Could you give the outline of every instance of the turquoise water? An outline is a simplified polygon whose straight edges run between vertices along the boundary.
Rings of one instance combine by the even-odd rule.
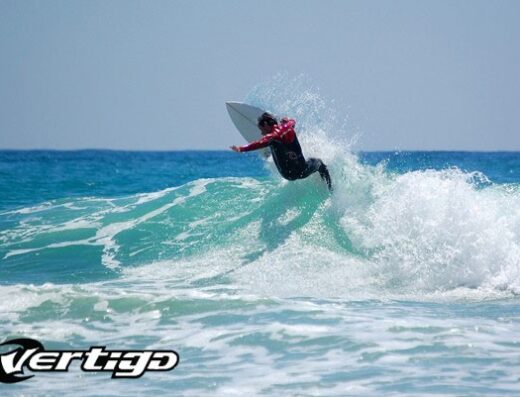
[[[69,374],[40,373],[19,385],[0,385],[1,395],[78,395],[141,395],[148,394],[198,396],[266,395],[333,396],[520,395],[520,153],[417,152],[357,153],[330,143],[318,133],[301,135],[305,154],[322,157],[329,166],[336,189],[331,196],[318,176],[290,183],[279,178],[272,165],[253,154],[243,155],[227,152],[0,151],[0,329],[4,339],[26,337],[38,339],[48,348],[84,349],[101,344],[113,349],[174,349],[180,354],[180,364],[172,373],[147,373],[139,380],[113,380],[106,374],[82,374],[76,366]]]

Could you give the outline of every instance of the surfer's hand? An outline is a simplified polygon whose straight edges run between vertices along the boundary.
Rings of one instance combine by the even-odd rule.
[[[233,151],[237,152],[241,152],[240,147],[234,146],[236,145],[234,145],[230,147]]]

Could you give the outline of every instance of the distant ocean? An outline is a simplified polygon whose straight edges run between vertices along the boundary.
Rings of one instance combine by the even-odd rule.
[[[262,396],[520,396],[520,153],[432,152],[383,152],[353,153],[322,140],[319,135],[301,136],[305,154],[321,157],[328,164],[335,188],[331,196],[317,174],[295,183],[282,180],[271,165],[255,155],[218,151],[151,152],[85,151],[0,151],[0,331],[3,340],[21,337],[37,339],[50,349],[86,349],[95,344],[114,349],[173,349],[181,356],[179,366],[171,372],[147,373],[137,380],[118,380],[105,373],[86,374],[73,364],[70,373],[38,373],[31,379],[14,385],[0,384],[1,396],[88,396],[111,395]]]

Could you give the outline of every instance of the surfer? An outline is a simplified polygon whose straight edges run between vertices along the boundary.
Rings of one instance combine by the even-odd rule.
[[[328,188],[332,191],[331,179],[327,167],[320,159],[314,158],[305,159],[294,129],[295,124],[295,120],[286,118],[281,119],[280,124],[275,117],[269,113],[265,112],[258,119],[258,126],[263,137],[244,146],[231,146],[231,149],[236,152],[245,152],[255,150],[269,146],[276,166],[281,176],[288,180],[304,179],[315,172],[318,172],[323,180],[327,183]]]

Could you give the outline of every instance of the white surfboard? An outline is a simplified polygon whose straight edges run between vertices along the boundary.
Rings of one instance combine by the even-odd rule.
[[[237,129],[247,142],[254,142],[262,137],[261,133],[257,125],[258,119],[265,111],[265,110],[244,103],[236,102],[226,102],[226,106],[231,119]],[[265,157],[269,156],[270,152],[268,148],[257,150]]]

